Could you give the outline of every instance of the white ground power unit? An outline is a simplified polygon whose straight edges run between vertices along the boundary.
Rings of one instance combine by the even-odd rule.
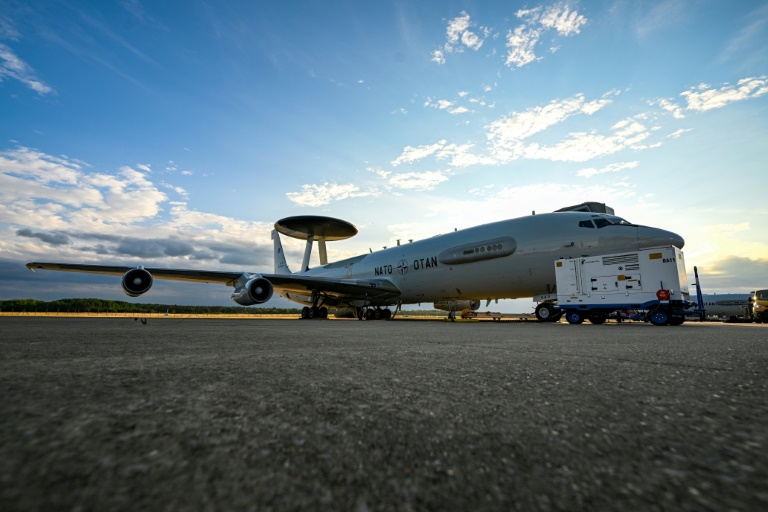
[[[595,324],[604,323],[609,316],[623,317],[640,315],[655,325],[681,325],[687,315],[696,314],[695,303],[690,300],[690,296],[683,253],[676,247],[670,246],[626,253],[556,260],[555,265],[557,289],[557,307],[564,312],[567,321],[572,324],[580,324],[586,319]]]

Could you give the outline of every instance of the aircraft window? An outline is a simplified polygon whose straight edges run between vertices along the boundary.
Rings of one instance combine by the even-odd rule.
[[[593,220],[598,228],[602,228],[610,225],[625,226],[636,226],[622,218],[614,216],[601,216],[599,217],[595,216]]]
[[[609,220],[602,218],[598,218],[594,221],[597,227],[598,228],[602,228],[612,224]]]
[[[584,221],[580,221],[579,223],[579,227],[589,228],[593,228],[595,227],[592,221],[586,220]]]

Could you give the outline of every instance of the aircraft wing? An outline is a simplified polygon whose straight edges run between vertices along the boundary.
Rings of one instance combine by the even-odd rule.
[[[154,278],[205,283],[211,283],[232,284],[244,274],[241,272],[190,270],[159,268],[145,268]],[[67,271],[123,276],[128,271],[137,268],[133,266],[114,266],[59,263],[33,262],[25,264],[31,271],[40,270]]]
[[[391,282],[385,279],[372,279],[366,280],[308,276],[304,276],[300,274],[262,274],[278,291],[303,295],[309,295],[313,290],[332,297],[354,299],[373,298],[384,299],[399,296],[401,291]]]
[[[277,291],[303,295],[309,295],[314,291],[333,297],[354,299],[359,298],[389,298],[399,296],[400,290],[388,280],[380,279],[365,280],[307,276],[300,274],[258,274],[270,282]],[[244,272],[216,271],[156,268],[144,268],[155,278],[160,279],[204,283],[218,283],[234,286],[235,282],[243,276]],[[37,262],[30,262],[25,265],[31,270],[44,270],[78,272],[122,276],[136,266],[119,266]]]

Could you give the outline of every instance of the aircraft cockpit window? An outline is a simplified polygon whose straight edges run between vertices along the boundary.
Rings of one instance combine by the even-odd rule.
[[[598,229],[602,228],[613,224],[608,220],[604,218],[598,218],[594,220],[594,221]]]
[[[619,217],[612,216],[607,218],[615,225],[621,225],[632,226],[635,224],[630,223],[630,222],[624,219]]]
[[[602,216],[600,217],[596,217],[593,219],[597,227],[597,228],[601,228],[612,225],[621,226],[636,226],[622,218],[614,216]]]
[[[579,227],[588,228],[593,228],[595,227],[591,220],[586,220],[584,221],[580,221],[579,223]]]

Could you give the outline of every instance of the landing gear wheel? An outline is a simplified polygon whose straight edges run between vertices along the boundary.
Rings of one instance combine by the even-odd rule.
[[[357,314],[358,320],[362,321],[364,318],[365,314],[365,310],[362,308],[357,308]]]
[[[605,316],[592,316],[588,317],[589,322],[593,324],[598,325],[605,324],[606,320]]]
[[[569,311],[565,313],[566,319],[569,323],[574,325],[583,323],[584,319],[580,312],[576,311]]]
[[[319,315],[318,317],[323,319],[327,319],[328,315],[328,308],[326,307],[320,307],[319,310]]]
[[[538,321],[543,322],[554,322],[559,320],[563,313],[556,311],[553,305],[548,303],[541,303],[536,307],[535,311],[535,315]]]
[[[366,320],[374,320],[375,318],[375,314],[373,309],[367,309],[365,313],[365,316]]]
[[[382,310],[382,318],[386,320],[387,320],[391,319],[392,315],[392,312],[389,308]]]
[[[668,325],[670,322],[668,313],[664,309],[659,309],[652,312],[647,316],[649,321],[654,325],[659,326]]]
[[[302,308],[301,313],[301,318],[303,319],[307,319],[311,318],[310,314],[310,310],[311,311],[309,307],[306,306]]]

